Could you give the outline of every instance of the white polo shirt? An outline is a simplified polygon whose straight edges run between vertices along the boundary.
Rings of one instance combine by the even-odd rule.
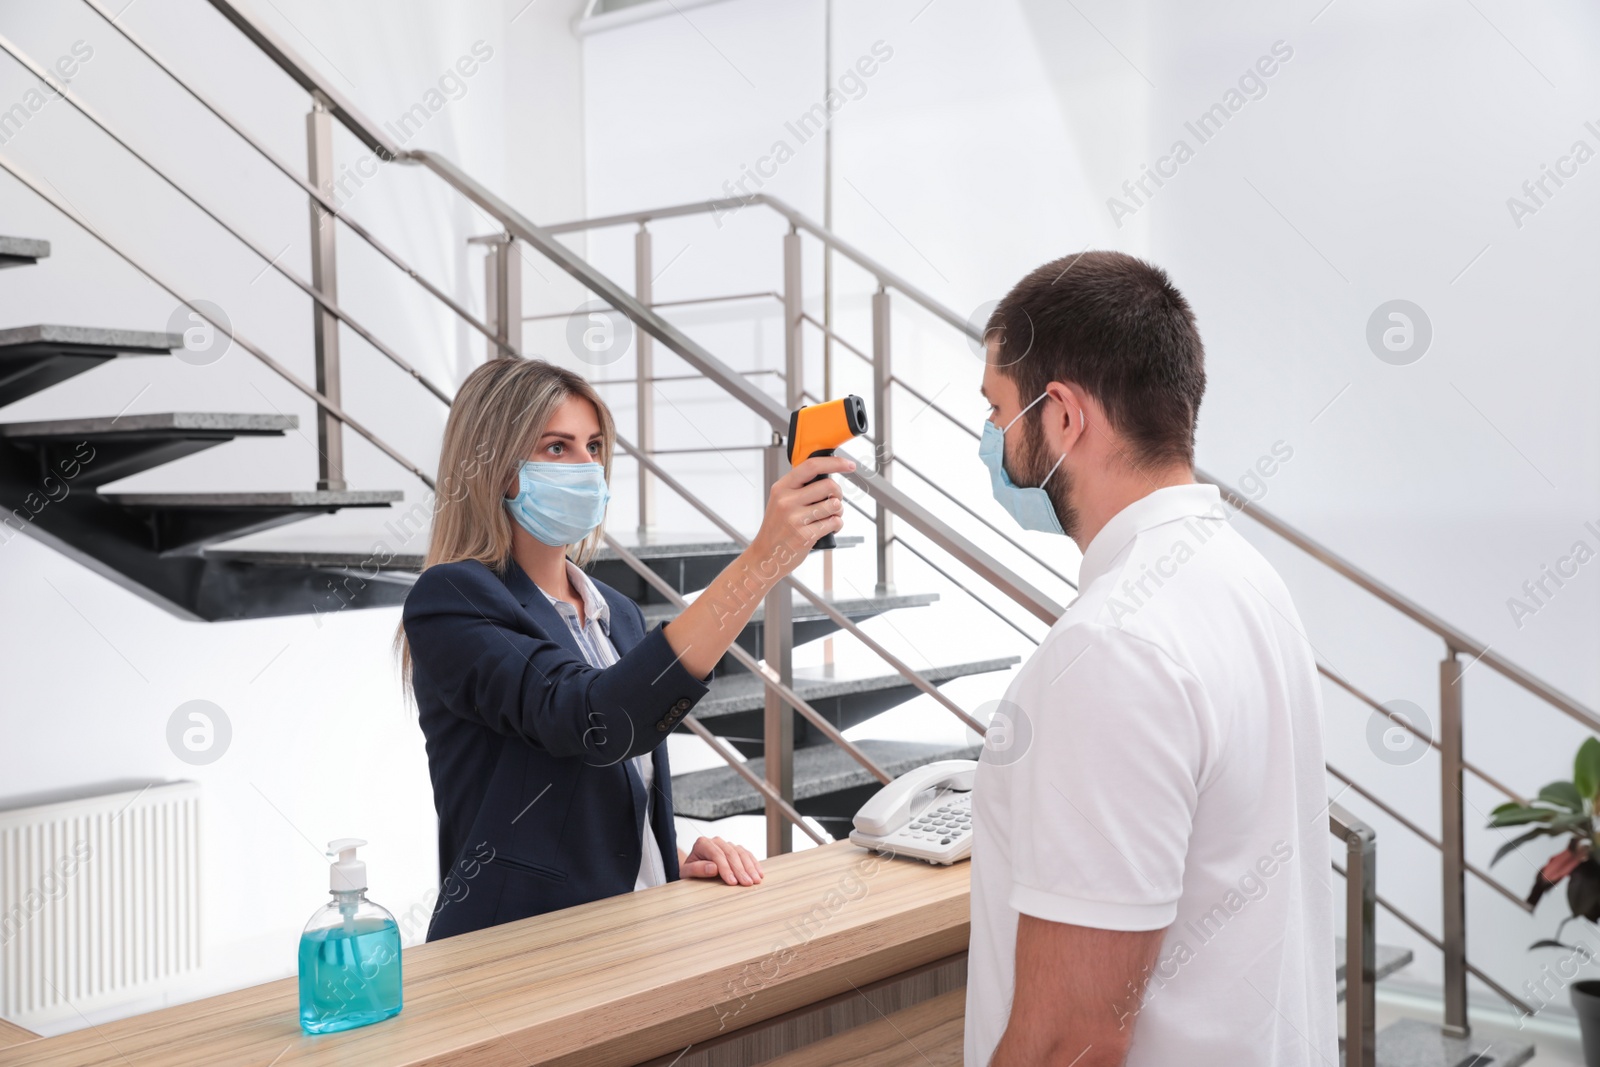
[[[1334,982],[1334,889],[1330,865],[1320,692],[1313,655],[1289,595],[1273,567],[1226,521],[1230,513],[1215,487],[1195,484],[1160,489],[1121,510],[1092,540],[1081,563],[1079,595],[1015,676],[985,743],[975,781],[970,943],[965,1036],[965,1067],[986,1067],[1007,1025],[1012,1001],[1019,912],[1051,921],[1112,930],[1166,930],[1141,1002],[1125,989],[1105,989],[1105,1006],[1133,1027],[1128,1067],[1171,1067],[1176,1064],[1282,1067],[1339,1063]]]

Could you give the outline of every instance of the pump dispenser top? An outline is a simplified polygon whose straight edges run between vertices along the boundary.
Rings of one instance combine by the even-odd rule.
[[[364,891],[367,887],[366,863],[355,858],[357,848],[366,846],[368,841],[352,838],[330,841],[327,853],[330,857],[337,855],[337,861],[330,865],[330,891],[335,893]]]

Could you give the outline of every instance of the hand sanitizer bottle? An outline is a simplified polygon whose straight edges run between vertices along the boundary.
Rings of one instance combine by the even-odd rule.
[[[328,856],[338,855],[330,870],[330,889],[334,898],[313,915],[302,934],[299,949],[299,986],[301,1029],[312,1034],[337,1032],[384,1020],[398,1014],[402,1007],[401,942],[397,924],[390,912],[367,899],[366,864],[355,859],[356,849],[368,843],[358,839],[341,839],[330,842]]]

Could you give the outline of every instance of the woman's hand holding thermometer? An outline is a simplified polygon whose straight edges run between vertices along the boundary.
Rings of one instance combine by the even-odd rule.
[[[697,677],[705,678],[749,620],[757,604],[815,548],[833,548],[834,534],[842,527],[844,506],[841,488],[829,475],[854,471],[855,461],[833,454],[834,449],[867,429],[866,409],[860,397],[852,395],[838,400],[798,409],[790,415],[788,447],[793,468],[773,483],[761,525],[750,545],[664,630],[669,643],[685,667]]]
[[[788,435],[788,451],[791,464],[806,458],[833,455],[836,448],[867,430],[867,413],[862,397],[852,394],[843,398],[816,405],[803,406],[790,413]],[[834,535],[830,532],[812,544],[812,550],[826,550],[835,548]]]

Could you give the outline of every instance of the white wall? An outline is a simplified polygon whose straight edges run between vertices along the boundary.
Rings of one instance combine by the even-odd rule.
[[[1581,139],[1600,151],[1593,55],[1600,19],[1585,5],[1305,3],[960,3],[836,4],[833,54],[840,70],[882,40],[894,53],[835,117],[835,229],[962,314],[997,296],[1035,264],[1087,247],[1120,248],[1160,262],[1194,303],[1209,350],[1209,392],[1200,423],[1200,464],[1233,482],[1282,440],[1294,453],[1265,483],[1263,504],[1482,641],[1593,706],[1600,697],[1593,655],[1600,591],[1590,565],[1518,627],[1506,601],[1579,540],[1600,547],[1582,523],[1597,516],[1594,336],[1589,319],[1598,272],[1586,240],[1600,210],[1600,163],[1589,162],[1519,228],[1506,202]],[[738,0],[599,34],[585,42],[591,211],[596,214],[722,195],[822,93],[822,1]],[[1439,641],[1261,537],[1290,578],[1322,659],[1379,700],[1411,699],[1436,720]],[[1478,666],[1465,678],[1468,757],[1522,791],[1567,774],[1581,730]],[[764,286],[778,279],[776,227],[761,228],[751,207],[724,225],[656,223],[658,260],[686,244],[685,263],[657,284],[675,297]],[[1330,688],[1326,737],[1331,761],[1430,826],[1438,817],[1437,761],[1392,768],[1368,749],[1366,709]],[[904,310],[895,318],[898,370],[976,427],[978,366],[951,334]],[[1477,883],[1470,885],[1474,958],[1513,989],[1548,959],[1523,948],[1553,931],[1565,902],[1555,898],[1530,919]],[[1340,799],[1379,827],[1382,891],[1437,930],[1435,856],[1397,825],[1348,792]],[[972,445],[929,415],[903,434],[898,450],[974,500],[988,501]],[[1435,330],[1431,350],[1409,367],[1380,362],[1364,339],[1369,315],[1395,297],[1422,305]],[[1293,53],[1205,145],[1184,130],[1278,42]],[[761,188],[821,216],[821,138],[805,143]],[[1120,226],[1106,204],[1180,138],[1198,150]],[[1485,866],[1501,835],[1480,829],[1497,797],[1475,783],[1467,788],[1469,856]],[[862,277],[841,272],[841,328],[863,346],[868,339]],[[1380,936],[1417,947],[1417,979],[1437,978],[1437,955],[1387,917]],[[930,659],[960,653],[946,637],[908,618],[903,627]],[[1547,849],[1494,868],[1520,896]],[[612,271],[632,269],[622,233],[593,251]],[[1042,541],[1041,547],[1075,570],[1071,546]],[[842,390],[866,384],[841,354]],[[816,246],[807,245],[809,293],[817,294]]]

